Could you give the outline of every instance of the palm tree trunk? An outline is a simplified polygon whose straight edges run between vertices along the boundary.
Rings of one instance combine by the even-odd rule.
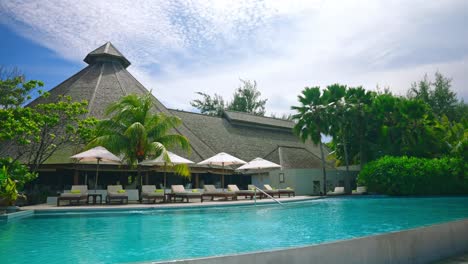
[[[137,177],[138,185],[139,199],[140,204],[142,201],[141,197],[142,187],[142,177],[140,169],[140,161],[138,161],[137,166]]]
[[[343,136],[343,142],[342,142],[344,150],[345,159],[346,171],[346,176],[349,180],[349,161],[348,157],[347,144],[346,139],[344,133]]]
[[[326,170],[326,166],[324,152],[323,145],[321,141],[320,142],[320,149],[321,153],[322,167],[323,178],[324,186],[324,195],[328,194],[327,193]]]

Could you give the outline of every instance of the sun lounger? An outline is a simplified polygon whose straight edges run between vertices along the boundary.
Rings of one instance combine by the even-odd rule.
[[[295,196],[295,192],[294,190],[290,188],[285,188],[287,189],[277,189],[278,194],[279,198],[281,198],[281,194],[287,194],[289,198],[291,195]],[[265,190],[274,191],[274,190],[269,184],[265,184],[264,187]]]
[[[228,185],[228,192],[234,192],[236,195],[236,197],[243,196],[244,196],[244,198],[250,197],[250,199],[253,199],[255,192],[252,190],[240,190],[237,185]]]
[[[201,197],[201,202],[203,202],[205,196],[206,197],[211,198],[211,200],[214,200],[215,197],[221,197],[226,199],[226,201],[229,197],[233,200],[237,200],[237,196],[235,192],[230,192],[218,191],[214,185],[204,185],[204,191]]]
[[[183,185],[172,185],[171,188],[172,194],[171,192],[171,196],[175,202],[176,198],[182,198],[182,200],[183,202],[185,198],[188,204],[190,198],[197,198],[201,199],[201,193],[197,192],[190,192],[186,191]]]
[[[109,203],[110,203],[115,200],[119,201],[123,204],[125,200],[125,203],[128,203],[128,195],[124,189],[123,191],[122,185],[110,185],[108,186],[107,187],[107,191],[106,202]]]
[[[60,201],[69,201],[70,205],[74,201],[78,204],[83,201],[87,204],[88,196],[88,189],[87,185],[73,185],[71,188],[70,192],[62,193],[57,199],[57,207],[60,206]]]
[[[147,202],[153,201],[155,204],[157,199],[161,199],[164,200],[165,198],[165,194],[163,189],[159,189],[159,190],[153,185],[143,185],[142,187],[141,198],[141,202],[143,202],[145,200],[149,201]]]
[[[332,192],[328,192],[327,195],[333,195],[331,196],[338,195],[343,195],[345,194],[345,190],[344,187],[335,187],[334,191]]]
[[[367,187],[363,186],[360,186],[355,189],[357,190],[353,190],[352,193],[353,194],[361,195],[366,194],[367,194]]]
[[[276,190],[270,189],[272,190],[264,189],[260,190],[262,191],[257,190],[257,194],[260,199],[261,199],[267,196],[267,195],[264,194],[266,193],[274,198],[275,195],[279,196],[279,192]],[[248,185],[248,188],[251,189],[258,188],[254,185]],[[264,191],[265,193],[263,193]]]

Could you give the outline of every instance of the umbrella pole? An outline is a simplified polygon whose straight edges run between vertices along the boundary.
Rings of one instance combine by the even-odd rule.
[[[95,188],[95,194],[97,191],[98,178],[99,174],[99,165],[100,159],[97,159],[97,168],[96,173]]]
[[[222,164],[222,181],[221,181],[223,193],[224,191],[224,185],[225,187],[224,182],[224,175],[225,177],[224,172],[224,161]]]
[[[166,192],[165,194],[166,188],[166,164],[167,164],[165,161],[164,166],[164,187],[163,185],[164,191],[163,190],[164,194],[164,201],[166,198]]]

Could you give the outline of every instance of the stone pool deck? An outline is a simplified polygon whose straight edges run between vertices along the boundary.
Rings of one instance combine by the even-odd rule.
[[[468,264],[468,252],[465,253],[465,254],[455,257],[433,263],[434,264]]]
[[[95,210],[128,209],[132,210],[141,209],[186,208],[208,207],[215,206],[249,205],[253,205],[256,201],[248,199],[242,199],[231,201],[222,200],[204,201],[201,203],[199,199],[191,199],[189,203],[183,202],[147,204],[145,203],[141,204],[135,201],[131,201],[127,204],[99,204],[91,205],[93,204],[73,205],[61,205],[60,207],[50,204],[41,204],[21,207],[22,210],[47,211],[57,211],[64,210],[68,211],[73,210]],[[293,202],[320,199],[320,196],[298,196],[294,197],[290,197],[274,198],[281,202]],[[275,203],[272,199],[257,199],[256,204],[270,204]]]

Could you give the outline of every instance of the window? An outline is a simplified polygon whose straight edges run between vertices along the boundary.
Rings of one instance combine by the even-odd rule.
[[[284,173],[279,173],[279,181],[280,183],[284,183],[285,181]]]

